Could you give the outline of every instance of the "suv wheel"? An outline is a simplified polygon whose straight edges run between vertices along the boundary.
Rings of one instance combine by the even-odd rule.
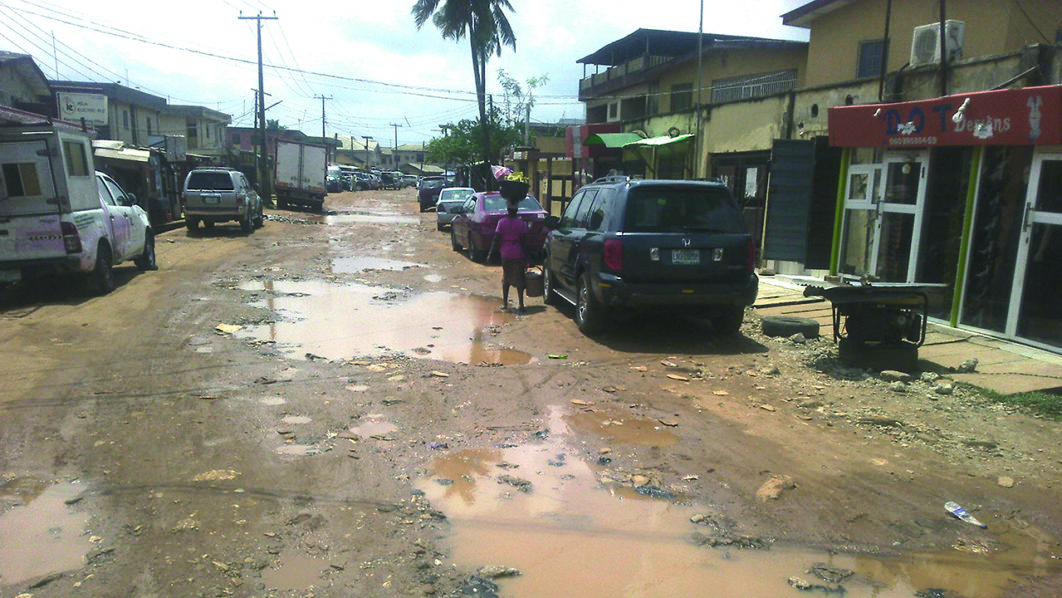
[[[138,269],[143,270],[158,270],[156,259],[154,235],[147,231],[145,239],[144,249],[141,255],[135,258],[134,262]]]
[[[197,229],[199,222],[198,218],[190,217],[186,216],[185,221],[186,227],[189,232],[193,232]]]
[[[249,233],[253,232],[253,224],[252,220],[250,216],[246,217],[247,218],[240,219],[239,223],[241,228],[244,233]]]
[[[715,331],[719,335],[731,336],[738,333],[744,318],[744,309],[741,307],[727,307],[714,316],[710,320]]]
[[[556,305],[558,302],[558,296],[555,289],[555,282],[551,273],[548,267],[544,265],[543,268],[543,303],[547,305]],[[544,261],[548,264],[548,256]]]
[[[106,244],[101,243],[98,249],[96,263],[94,268],[90,275],[90,281],[93,293],[100,295],[106,295],[114,289],[115,285],[115,281],[113,273],[113,262],[111,252],[109,248]]]
[[[459,251],[460,247],[457,242],[456,235],[454,231],[451,226],[450,236],[451,238],[451,249],[454,251]]]
[[[260,206],[256,216],[253,221],[253,226],[256,228],[260,228],[264,226],[264,216],[262,207]]]
[[[602,329],[604,315],[600,306],[592,294],[590,275],[585,273],[579,278],[577,290],[577,299],[575,319],[580,331],[587,335],[594,334]]]

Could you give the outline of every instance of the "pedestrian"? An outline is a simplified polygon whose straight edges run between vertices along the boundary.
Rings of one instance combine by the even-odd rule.
[[[527,251],[525,247],[528,225],[518,215],[519,201],[507,199],[507,214],[501,218],[497,224],[493,241],[487,256],[488,262],[492,257],[496,248],[500,250],[503,278],[502,283],[503,303],[499,308],[507,311],[510,286],[515,287],[518,294],[518,308],[517,313],[523,314],[525,310],[524,305],[525,277]]]

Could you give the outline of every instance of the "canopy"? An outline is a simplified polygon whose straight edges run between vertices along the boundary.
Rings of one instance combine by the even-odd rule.
[[[620,148],[629,143],[633,143],[644,139],[639,135],[634,133],[599,133],[587,136],[581,145],[588,146],[603,146],[607,148]]]
[[[668,135],[649,138],[640,138],[624,145],[625,148],[644,147],[658,147],[667,146],[691,140],[692,140],[695,134],[685,134],[672,137]]]

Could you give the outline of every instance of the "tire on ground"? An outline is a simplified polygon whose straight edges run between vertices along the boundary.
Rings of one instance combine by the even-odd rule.
[[[765,335],[773,337],[788,337],[801,332],[807,338],[815,338],[819,336],[819,323],[813,319],[791,316],[773,315],[771,316],[765,316],[762,320],[762,331]]]

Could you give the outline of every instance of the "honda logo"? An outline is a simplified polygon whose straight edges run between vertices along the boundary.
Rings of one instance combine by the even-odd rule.
[[[693,244],[692,243],[691,239],[683,238],[682,243],[684,247],[689,247]]]

